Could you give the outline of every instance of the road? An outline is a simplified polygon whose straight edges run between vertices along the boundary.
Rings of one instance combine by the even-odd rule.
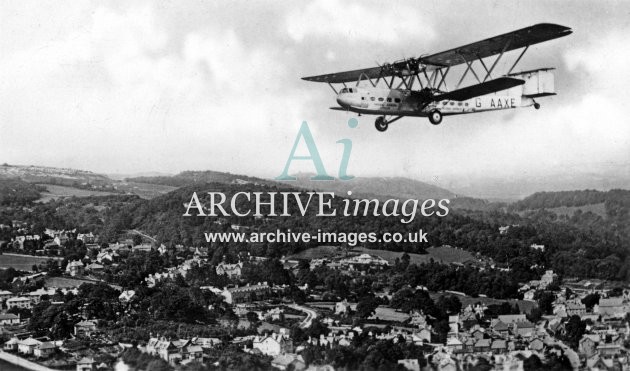
[[[308,307],[295,304],[291,304],[287,306],[293,309],[301,311],[307,314],[307,317],[301,322],[300,327],[303,328],[307,328],[311,326],[314,319],[317,318],[317,312],[314,310]]]
[[[156,239],[146,234],[141,231],[137,230],[133,229],[135,230],[128,230],[129,233],[131,233],[139,235],[155,243],[156,241]]]

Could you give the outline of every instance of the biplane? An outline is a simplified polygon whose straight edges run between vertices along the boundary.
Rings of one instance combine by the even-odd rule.
[[[544,23],[535,25],[431,55],[409,58],[368,68],[307,77],[303,80],[327,83],[335,92],[339,106],[330,109],[369,115],[379,115],[375,121],[376,130],[387,131],[388,125],[406,116],[427,117],[433,125],[441,124],[443,116],[527,107],[541,108],[536,99],[548,96],[555,95],[553,68],[543,68],[527,71],[513,72],[531,45],[540,43],[566,36],[572,33],[571,29],[562,25]],[[497,75],[495,69],[506,52],[522,49],[505,74]],[[447,86],[447,76],[458,68],[463,71],[451,91]],[[463,84],[467,75],[473,84]]]

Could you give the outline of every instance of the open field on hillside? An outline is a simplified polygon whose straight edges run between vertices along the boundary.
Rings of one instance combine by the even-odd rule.
[[[118,189],[126,192],[135,194],[144,199],[151,199],[170,192],[178,188],[176,187],[156,184],[142,183],[128,182],[124,182],[116,185]]]
[[[12,267],[15,269],[20,270],[31,271],[32,266],[35,264],[40,264],[45,262],[50,259],[55,259],[59,260],[61,258],[51,257],[42,257],[25,255],[11,254],[2,254],[0,257],[0,268],[7,268]]]
[[[103,196],[112,195],[115,193],[80,189],[64,186],[44,184],[40,185],[47,187],[47,192],[41,193],[41,198],[35,202],[45,203],[51,200],[56,199],[77,196],[75,197]]]
[[[432,259],[437,262],[448,263],[462,263],[471,260],[477,260],[471,253],[465,250],[447,246],[427,248],[427,254],[419,254],[409,253],[411,263],[419,264],[428,262]],[[346,250],[338,246],[320,246],[302,251],[289,257],[292,259],[316,259],[342,257],[346,255]],[[400,252],[384,250],[370,249],[362,247],[358,247],[348,251],[348,255],[353,255],[365,253],[382,257],[392,264],[397,258],[401,258],[404,253]]]
[[[409,253],[411,263],[419,264],[428,262],[432,259],[437,262],[448,263],[462,263],[471,260],[476,260],[474,256],[468,251],[448,246],[443,246],[439,247],[432,247],[427,249],[427,254],[419,254]],[[393,263],[396,258],[400,258],[405,253],[385,250],[374,250],[361,247],[351,250],[360,253],[366,253],[379,256]]]

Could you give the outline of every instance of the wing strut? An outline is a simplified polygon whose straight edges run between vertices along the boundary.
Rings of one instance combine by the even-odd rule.
[[[516,66],[528,49],[529,47],[529,45],[527,45],[523,50],[512,66],[509,70],[506,75],[509,75]]]

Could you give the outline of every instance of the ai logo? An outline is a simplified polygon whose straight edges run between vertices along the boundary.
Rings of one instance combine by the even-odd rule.
[[[305,120],[301,125],[292,149],[282,174],[275,179],[278,180],[295,180],[298,178],[288,175],[289,168],[293,160],[309,160],[313,162],[317,175],[311,177],[311,180],[334,180],[335,178],[327,174],[310,130]],[[352,140],[345,138],[335,142],[343,145],[343,153],[339,168],[338,176],[340,180],[349,180],[355,177],[347,174],[347,169],[352,148]],[[309,154],[308,156],[296,156],[295,153],[301,138],[306,144]],[[355,117],[348,120],[348,126],[355,129],[358,125],[358,121]]]

